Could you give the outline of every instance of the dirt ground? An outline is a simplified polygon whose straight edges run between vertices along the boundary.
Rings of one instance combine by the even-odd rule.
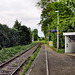
[[[41,48],[36,59],[35,60],[34,66],[32,67],[30,73],[27,75],[75,75],[75,56],[71,56],[64,54],[60,54],[55,52],[50,48],[46,45],[44,44]],[[48,64],[48,68],[47,70],[46,57],[46,51],[47,53],[47,57],[48,59],[47,58]]]

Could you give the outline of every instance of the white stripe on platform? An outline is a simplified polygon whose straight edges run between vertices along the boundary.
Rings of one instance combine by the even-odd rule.
[[[48,53],[47,55],[46,45],[45,44],[45,48],[46,60],[46,67],[47,75],[49,75],[48,64],[48,56],[47,58]]]

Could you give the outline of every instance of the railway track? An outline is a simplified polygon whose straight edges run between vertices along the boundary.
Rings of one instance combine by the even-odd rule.
[[[29,59],[30,55],[31,55],[35,52],[40,45],[39,43],[37,44],[31,48],[29,49],[17,56],[12,59],[1,65],[0,66],[0,75],[14,75],[16,72],[21,66],[21,64],[22,66],[28,57]]]

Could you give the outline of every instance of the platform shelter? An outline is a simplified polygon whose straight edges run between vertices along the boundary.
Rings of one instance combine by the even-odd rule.
[[[68,33],[63,33],[63,34],[65,37],[65,53],[75,53],[75,32],[66,32]]]

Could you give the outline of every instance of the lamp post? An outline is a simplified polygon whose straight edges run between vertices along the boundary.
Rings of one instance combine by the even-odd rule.
[[[57,25],[57,50],[58,52],[59,44],[59,30]],[[57,23],[59,26],[59,11],[54,11],[57,12]]]
[[[58,52],[59,44],[59,34],[58,25],[57,27],[57,50]],[[59,11],[55,11],[57,14],[57,23],[59,26]],[[56,1],[59,2],[59,0]]]
[[[49,23],[48,25],[48,45],[49,43]]]

